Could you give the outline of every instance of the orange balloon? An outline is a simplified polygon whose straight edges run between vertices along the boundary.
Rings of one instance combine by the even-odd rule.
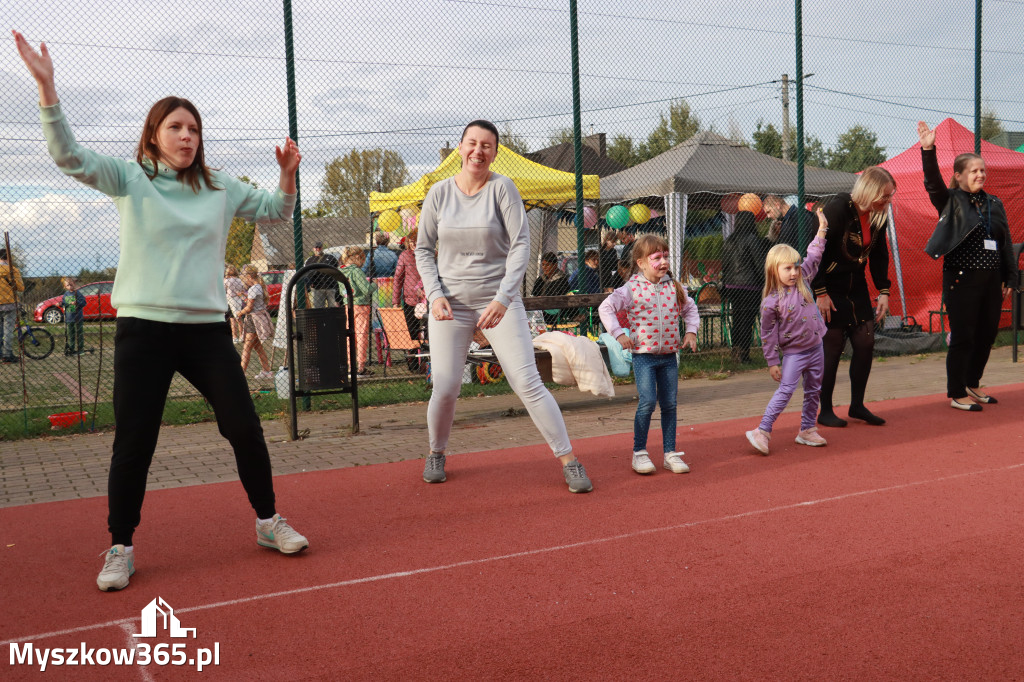
[[[762,206],[762,201],[756,194],[750,193],[742,195],[738,202],[738,211],[748,211],[756,215],[761,212]]]

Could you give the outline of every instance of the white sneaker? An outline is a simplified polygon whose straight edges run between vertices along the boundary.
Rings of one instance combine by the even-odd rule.
[[[274,379],[274,374],[269,371],[262,371],[255,376],[255,380],[259,380]]]
[[[102,591],[120,590],[128,586],[130,576],[135,572],[133,552],[126,552],[124,545],[118,544],[113,546],[101,555],[105,555],[105,560],[103,568],[97,578],[97,586]]]
[[[262,523],[257,519],[256,523],[257,537],[258,544],[265,547],[276,549],[285,554],[297,553],[307,548],[309,544],[307,539],[292,528],[280,514],[276,514],[269,520]]]
[[[656,467],[650,459],[648,452],[645,450],[641,450],[633,453],[632,458],[632,468],[636,473],[644,475],[650,474],[656,472]]]
[[[671,472],[679,474],[684,473],[688,473],[690,470],[689,466],[681,459],[684,452],[680,451],[676,452],[672,452],[665,453],[664,462],[664,467]]]

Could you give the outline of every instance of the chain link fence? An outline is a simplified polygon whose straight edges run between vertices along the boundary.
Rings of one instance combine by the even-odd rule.
[[[797,210],[851,189],[859,170],[883,163],[898,180],[890,231],[892,310],[883,327],[941,334],[940,269],[921,253],[936,217],[923,190],[915,122],[938,126],[940,155],[974,150],[976,121],[993,191],[1007,205],[1014,241],[1024,241],[1024,153],[1024,101],[1018,81],[1023,54],[1015,35],[1023,2],[991,0],[984,7],[981,52],[975,51],[976,6],[898,2],[870,8],[834,2],[756,7],[737,2],[675,6],[653,1],[583,3],[577,12],[579,75],[573,80],[571,2],[527,3],[438,0],[263,3],[241,6],[215,0],[169,4],[94,1],[7,5],[8,24],[51,49],[62,106],[79,143],[101,154],[133,160],[143,120],[152,102],[171,93],[192,99],[202,114],[207,163],[262,188],[279,183],[273,149],[293,130],[302,150],[299,214],[292,225],[256,225],[236,220],[228,237],[225,265],[254,264],[262,274],[274,313],[290,271],[308,261],[317,242],[342,265],[360,262],[374,290],[360,393],[362,403],[426,399],[430,389],[414,274],[403,256],[418,221],[417,197],[393,192],[432,173],[454,173],[461,128],[472,118],[493,119],[502,133],[502,172],[515,175],[530,212],[532,255],[523,296],[606,289],[619,283],[621,259],[636,234],[649,231],[667,235],[677,271],[702,311],[698,354],[684,356],[681,364],[726,367],[759,356],[756,317],[764,249],[782,239],[803,247],[814,228],[790,222]],[[111,200],[63,176],[49,158],[40,128],[35,87],[9,39],[0,70],[0,136],[5,162],[0,168],[0,221],[25,284],[22,324],[15,337],[17,363],[0,364],[0,439],[36,434],[75,421],[60,414],[88,412],[83,428],[111,425],[114,311],[109,297],[119,260],[117,213]],[[272,377],[283,363],[285,339],[263,338],[267,364],[254,355],[247,372],[263,414],[283,412]],[[212,417],[193,387],[177,377],[165,412],[168,422]],[[551,309],[543,314],[549,324],[580,334],[601,332],[593,309]],[[583,211],[577,216],[573,90],[578,87]],[[468,372],[472,381],[498,391],[494,367]],[[596,281],[584,260],[593,250]],[[799,10],[802,52],[796,51]],[[315,302],[334,304],[334,291]],[[547,253],[557,270],[542,268]]]

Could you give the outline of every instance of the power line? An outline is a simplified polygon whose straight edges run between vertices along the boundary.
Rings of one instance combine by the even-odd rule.
[[[663,24],[680,25],[702,28],[724,29],[790,37],[795,36],[794,32],[789,31],[712,23],[608,13],[583,11],[577,14],[620,20],[632,20]],[[915,43],[903,43],[892,41],[883,41],[858,38],[850,38],[803,32],[804,38],[813,38],[859,44],[926,49],[973,53],[974,48],[966,48]],[[444,0],[452,3],[498,7],[510,9],[518,9],[565,14],[566,10],[558,8],[551,8],[474,0]],[[983,49],[982,53],[1013,55],[1020,55],[1024,53],[1020,51]]]

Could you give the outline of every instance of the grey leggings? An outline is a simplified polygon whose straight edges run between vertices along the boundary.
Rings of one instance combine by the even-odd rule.
[[[432,452],[443,452],[447,447],[454,419],[455,405],[461,389],[463,370],[478,318],[494,296],[480,296],[481,291],[496,292],[497,286],[483,286],[479,283],[443,283],[455,319],[439,321],[429,317],[429,344],[433,388],[427,412],[430,447]],[[524,404],[534,423],[557,457],[569,454],[572,448],[558,404],[543,383],[537,369],[531,337],[523,303],[519,298],[513,301],[498,326],[482,331],[490,343],[511,387]]]

